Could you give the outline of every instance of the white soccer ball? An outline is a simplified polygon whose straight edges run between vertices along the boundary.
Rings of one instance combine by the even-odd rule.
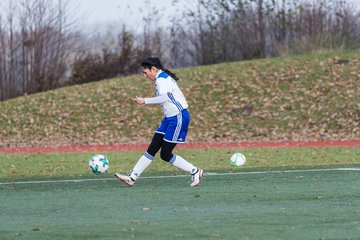
[[[91,171],[96,174],[104,173],[108,170],[109,166],[109,161],[106,156],[99,154],[93,155],[90,159],[88,164]]]
[[[231,166],[238,167],[244,165],[246,162],[246,160],[245,156],[241,153],[235,153],[231,156],[230,161]]]

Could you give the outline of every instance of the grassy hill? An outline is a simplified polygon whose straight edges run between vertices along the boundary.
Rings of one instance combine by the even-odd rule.
[[[174,70],[180,78],[179,84],[187,98],[192,119],[188,138],[189,142],[242,141],[282,141],[341,140],[360,139],[360,52],[343,52],[238,62]],[[99,82],[63,88],[52,91],[17,98],[0,103],[0,147],[78,145],[145,143],[149,142],[155,128],[163,116],[159,106],[137,106],[131,99],[136,96],[151,97],[154,93],[154,84],[140,75],[131,77],[110,79]]]

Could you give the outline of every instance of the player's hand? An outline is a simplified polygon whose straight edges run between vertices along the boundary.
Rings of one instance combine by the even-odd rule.
[[[144,98],[140,97],[135,97],[133,100],[137,102],[137,104],[142,105],[140,104],[145,104],[145,102]]]

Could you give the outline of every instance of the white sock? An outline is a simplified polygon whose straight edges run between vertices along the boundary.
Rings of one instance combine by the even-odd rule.
[[[198,168],[194,166],[194,165],[190,163],[180,156],[173,154],[173,158],[170,161],[171,164],[182,170],[189,172],[191,174],[193,174],[197,172],[198,170]]]
[[[130,175],[130,177],[134,180],[136,180],[141,174],[152,162],[154,158],[154,157],[149,154],[146,152],[142,155],[134,167]]]

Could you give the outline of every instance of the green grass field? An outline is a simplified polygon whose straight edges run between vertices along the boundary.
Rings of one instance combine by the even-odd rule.
[[[128,171],[139,157],[140,151],[107,152],[111,166],[109,173],[101,175],[90,174],[86,168],[87,158],[94,153],[5,154],[1,155],[0,190],[1,211],[0,226],[0,239],[171,239],[358,239],[360,228],[360,187],[358,183],[360,175],[360,149],[356,147],[346,148],[303,147],[299,148],[267,148],[241,149],[247,157],[246,166],[239,168],[230,167],[228,157],[235,149],[185,149],[177,152],[206,170],[201,186],[196,188],[189,188],[190,176],[177,170],[158,159],[146,170],[134,187],[130,188],[118,181],[112,176],[115,171]]]
[[[189,177],[142,178],[132,189],[112,178],[104,180],[76,182],[26,183],[1,185],[1,199],[2,205],[0,225],[1,239],[358,239],[360,228],[360,210],[359,183],[360,171],[331,170],[333,171],[321,170],[314,171],[276,172],[245,172],[241,174],[217,175],[205,176],[199,188],[188,188]]]
[[[285,168],[285,169],[335,166],[337,167],[350,166],[360,163],[360,147],[310,147],[288,148],[282,148],[269,148],[219,149],[175,149],[175,153],[184,157],[194,164],[199,166],[206,171],[226,172],[230,171],[262,169],[274,169]],[[8,181],[34,179],[54,179],[66,177],[79,178],[90,178],[95,176],[88,171],[87,166],[88,161],[94,153],[88,152],[78,153],[46,153],[24,154],[0,154],[0,180]],[[130,171],[136,162],[145,150],[143,151],[135,151],[103,152],[110,159],[110,166],[109,173],[112,174],[119,171]],[[157,155],[154,162],[143,174],[150,175],[156,175],[183,174],[182,172],[165,163]],[[245,166],[240,169],[230,167],[229,160],[232,153],[240,151],[244,153],[247,158],[247,162]]]

